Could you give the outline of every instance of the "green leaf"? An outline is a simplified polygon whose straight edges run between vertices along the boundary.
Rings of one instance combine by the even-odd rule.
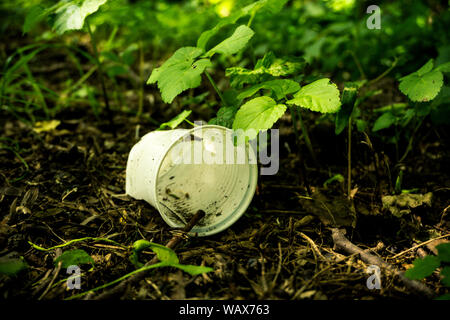
[[[133,252],[130,257],[130,261],[138,268],[143,266],[143,264],[139,262],[139,253],[148,248],[150,248],[157,256],[160,261],[166,263],[169,265],[179,264],[179,260],[175,252],[169,248],[159,244],[147,241],[148,240],[140,239],[142,240],[135,241],[133,245]]]
[[[238,96],[238,99],[244,99],[248,97],[252,96],[262,89],[268,89],[274,92],[275,96],[279,100],[283,98],[288,94],[294,93],[300,89],[300,87],[298,83],[292,80],[286,79],[277,79],[275,80],[267,81],[250,87],[241,92]]]
[[[209,272],[213,271],[213,269],[209,267],[204,266],[186,265],[178,264],[174,264],[170,266],[172,266],[182,270],[188,273],[193,276],[200,274]]]
[[[36,6],[31,7],[28,12],[25,18],[25,21],[23,25],[22,31],[23,33],[27,33],[31,30],[41,21],[46,17],[46,12],[44,8],[38,5],[34,5]]]
[[[250,129],[255,129],[254,133],[250,131],[248,136],[250,140],[256,137],[259,131],[271,128],[276,121],[286,112],[286,106],[282,104],[278,104],[270,97],[263,96],[255,98],[242,105],[240,109],[237,111],[235,119],[233,123],[233,130],[242,129],[246,131]]]
[[[372,129],[373,132],[388,128],[393,125],[396,121],[396,117],[390,112],[385,112],[387,113],[384,113],[376,120]]]
[[[446,63],[441,64],[437,66],[436,66],[435,70],[438,71],[440,71],[446,73],[450,72],[450,62],[446,62]]]
[[[173,129],[174,129],[186,119],[192,112],[191,110],[185,110],[183,111],[175,117],[169,121],[161,124],[159,128],[156,130],[161,130],[168,127],[168,128]]]
[[[303,87],[294,95],[294,99],[287,101],[288,104],[292,104],[315,111],[323,113],[333,113],[338,111],[340,107],[341,103],[339,96],[339,91],[336,85],[332,83],[330,83],[330,79],[325,78],[316,81]]]
[[[435,300],[450,300],[450,293],[449,293],[442,295],[436,298]]]
[[[222,107],[218,110],[217,115],[217,116],[209,121],[209,124],[219,125],[224,127],[231,128],[233,123],[234,118],[238,108],[236,107],[230,106],[232,107]]]
[[[92,257],[82,249],[76,249],[72,250],[69,250],[64,252],[56,259],[55,260],[55,264],[56,266],[60,260],[62,263],[62,268],[67,268],[72,265],[92,264],[93,266],[94,262],[94,261]]]
[[[236,88],[240,88],[245,84],[256,84],[263,81],[272,80],[274,77],[287,76],[295,74],[303,68],[305,64],[304,62],[294,62],[276,58],[272,52],[270,52],[257,62],[254,69],[252,70],[240,67],[226,68],[226,76],[230,76],[231,86]]]
[[[9,276],[13,276],[17,274],[21,271],[28,268],[28,267],[27,263],[22,259],[24,258],[9,258],[4,257],[0,258],[0,274],[8,275]]]
[[[261,0],[252,3],[244,7],[239,9],[234,12],[229,16],[221,19],[218,24],[211,29],[203,32],[198,39],[197,43],[197,47],[203,49],[205,52],[210,39],[214,36],[225,26],[234,24],[241,18],[247,15],[251,14],[255,14],[258,10],[265,9],[271,13],[276,13],[281,10],[287,1],[288,0]]]
[[[78,30],[82,28],[84,24],[86,17],[98,10],[100,6],[104,4],[108,0],[85,0],[77,1],[73,0],[69,1],[63,1],[64,2],[68,2],[56,10],[56,18],[55,23],[53,27],[58,34],[62,34],[67,31],[72,30]]]
[[[413,263],[413,268],[406,270],[405,275],[408,278],[414,280],[420,280],[432,274],[440,265],[440,261],[438,257],[434,256],[427,256],[423,259],[417,258]]]
[[[401,92],[408,96],[410,100],[417,102],[424,102],[429,101],[435,98],[439,92],[443,84],[443,76],[442,72],[437,69],[432,70],[433,64],[433,59],[430,59],[426,64],[417,71],[410,74],[400,79],[400,83],[399,88]]]
[[[450,287],[450,266],[446,266],[441,270],[440,275],[444,278],[441,281],[445,286]]]
[[[450,243],[444,243],[436,246],[436,248],[438,251],[438,256],[441,261],[448,262],[450,263]]]
[[[247,43],[252,37],[254,34],[253,30],[248,27],[244,25],[238,27],[230,37],[224,40],[206,53],[205,55],[209,57],[216,53],[224,54],[227,55],[231,55],[238,52],[244,48]]]
[[[211,65],[210,59],[201,59],[196,61],[194,60],[203,53],[203,49],[192,47],[182,47],[175,52],[161,67],[154,69],[146,84],[158,83],[158,87],[162,94],[162,99],[167,103],[171,103],[176,96],[185,90],[199,86],[201,82],[201,75],[205,69]]]
[[[350,82],[345,84],[344,89],[342,95],[342,105],[341,109],[337,112],[335,122],[335,134],[337,135],[341,133],[347,126],[349,120],[354,108],[357,96],[357,92],[358,88],[357,84]]]

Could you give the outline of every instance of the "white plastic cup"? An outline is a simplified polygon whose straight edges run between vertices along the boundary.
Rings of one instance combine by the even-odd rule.
[[[246,210],[252,200],[257,184],[257,167],[255,150],[248,144],[241,144],[236,147],[233,143],[233,131],[224,127],[212,125],[206,125],[190,129],[179,129],[163,131],[154,131],[145,135],[131,150],[128,159],[126,173],[126,193],[136,199],[146,201],[158,210],[165,222],[172,227],[183,227],[198,210],[203,210],[206,214],[189,233],[196,236],[207,236],[223,231],[239,219]]]

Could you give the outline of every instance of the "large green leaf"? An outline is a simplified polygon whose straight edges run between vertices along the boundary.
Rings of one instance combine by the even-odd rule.
[[[418,102],[424,102],[429,101],[435,98],[439,92],[443,84],[443,75],[439,68],[432,70],[433,66],[433,59],[430,59],[425,65],[418,70],[400,79],[399,89],[413,101]],[[445,69],[444,65],[441,69]]]
[[[277,79],[275,80],[267,81],[250,87],[244,90],[238,95],[237,99],[244,99],[248,97],[252,96],[262,89],[268,89],[274,92],[275,95],[278,100],[284,98],[288,94],[294,93],[300,89],[300,87],[298,83],[292,80],[286,79]]]
[[[72,265],[92,264],[93,266],[94,262],[94,261],[92,257],[82,249],[76,249],[72,250],[69,250],[64,252],[56,259],[55,260],[55,264],[56,264],[61,261],[62,263],[62,268],[67,268]]]
[[[413,263],[413,267],[405,272],[405,276],[410,279],[416,280],[420,280],[432,274],[440,265],[440,261],[438,257],[434,256],[427,256],[423,259],[417,258]]]
[[[4,257],[0,258],[0,274],[8,275],[9,276],[13,276],[17,274],[22,270],[23,270],[29,267],[28,266],[25,261],[21,258],[9,258]]]
[[[215,53],[225,54],[226,55],[230,55],[238,52],[244,48],[244,47],[254,34],[253,30],[248,27],[244,25],[240,25],[242,26],[237,27],[233,34],[228,38],[224,40],[213,48],[209,50],[206,56],[211,56]]]
[[[185,90],[199,86],[201,82],[201,75],[205,69],[207,67],[211,65],[210,59],[201,59],[196,61],[194,60],[203,53],[202,49],[194,47],[182,47],[175,52],[161,67],[154,69],[146,84],[157,83],[162,95],[162,99],[167,103],[171,103],[176,96]]]
[[[336,85],[330,82],[329,78],[325,78],[316,81],[303,87],[295,94],[293,99],[286,102],[289,104],[297,105],[298,106],[323,113],[333,113],[338,111],[340,107],[341,103],[339,96],[339,91]]]
[[[84,24],[86,17],[98,10],[100,6],[104,4],[108,0],[72,0],[70,1],[62,0],[65,4],[60,7],[55,11],[56,17],[55,23],[53,27],[57,33],[62,34],[69,30],[78,30],[82,28]]]
[[[236,88],[240,88],[245,84],[256,84],[263,81],[268,81],[274,79],[274,77],[287,76],[292,76],[304,68],[304,62],[294,62],[276,58],[272,52],[270,52],[257,62],[253,70],[240,67],[226,68],[226,76],[230,76],[231,86]]]
[[[286,112],[286,106],[282,104],[277,104],[272,98],[265,96],[255,98],[242,105],[236,114],[233,124],[233,130],[242,129],[246,131],[250,129],[254,129],[254,131],[248,131],[248,138],[251,139],[255,138],[260,130],[265,130],[271,128],[276,121]]]

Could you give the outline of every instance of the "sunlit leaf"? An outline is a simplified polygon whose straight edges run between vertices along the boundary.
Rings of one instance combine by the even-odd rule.
[[[338,111],[340,107],[341,103],[339,96],[339,91],[336,85],[330,82],[329,78],[325,78],[316,81],[303,87],[295,94],[293,99],[287,101],[288,104],[291,104],[306,108],[312,111],[317,111],[323,113],[333,113]]]
[[[244,48],[244,47],[254,34],[253,30],[248,27],[244,25],[242,25],[237,28],[231,36],[220,43],[207,52],[206,56],[211,56],[215,53],[225,54],[226,55],[230,55],[238,52]]]
[[[194,60],[203,53],[203,50],[193,47],[184,47],[177,50],[161,67],[154,69],[149,79],[148,79],[147,84],[157,83],[162,95],[163,101],[170,104],[176,96],[185,90],[199,86],[201,82],[201,75],[205,69],[211,65],[210,59],[201,59],[196,61]]]
[[[174,129],[180,125],[192,112],[192,110],[185,110],[183,111],[175,117],[169,121],[161,124],[158,130],[160,130],[166,128]]]

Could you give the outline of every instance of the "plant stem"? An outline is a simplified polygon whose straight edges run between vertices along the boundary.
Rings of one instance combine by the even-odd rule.
[[[351,146],[352,126],[352,118],[350,115],[348,122],[348,163],[347,188],[347,195],[350,200],[351,186]]]
[[[308,132],[305,126],[302,118],[301,111],[299,107],[297,107],[297,113],[299,118],[300,126],[301,127],[304,139],[310,153],[314,161],[317,161],[316,156],[311,143]]]
[[[209,73],[205,70],[205,73],[208,79],[216,92],[224,105],[225,107],[227,104],[222,94],[218,88],[216,84]]]
[[[366,76],[358,58],[355,53],[351,50],[350,49],[350,54],[351,54],[360,73],[363,79],[366,79]]]
[[[139,118],[141,115],[143,111],[144,93],[144,73],[143,75],[144,60],[143,47],[142,40],[140,40],[139,43],[139,58],[140,56],[139,63],[139,77],[140,81],[139,86],[139,95],[138,108],[137,117]]]
[[[391,66],[376,78],[369,81],[368,85],[371,85],[377,82],[387,75],[388,74],[394,69],[397,64],[398,60],[396,57],[395,59]]]
[[[88,32],[90,36],[91,43],[94,51],[94,57],[96,61],[98,68],[99,76],[101,84],[107,115],[111,131],[113,132],[114,137],[117,137],[117,135],[115,127],[113,120],[113,116],[110,108],[109,101],[107,93],[104,79],[104,75],[102,66],[99,59],[99,54],[97,48],[96,42],[93,36],[93,35],[88,19],[86,19],[86,24]]]

